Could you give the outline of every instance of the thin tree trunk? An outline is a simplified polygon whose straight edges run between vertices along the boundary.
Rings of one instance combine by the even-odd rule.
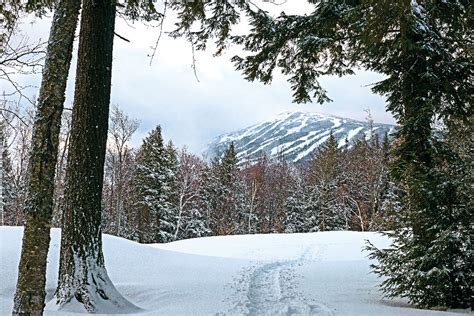
[[[58,150],[59,134],[67,81],[72,55],[74,36],[77,24],[81,2],[80,0],[61,0],[58,4],[55,12],[51,28],[41,86],[38,101],[38,106],[33,131],[31,155],[29,159],[29,165],[27,185],[26,219],[21,256],[20,260],[17,286],[14,300],[13,315],[41,315],[43,312],[45,296],[45,283],[47,256],[49,247],[51,220],[53,205],[54,179]]]
[[[3,162],[4,148],[4,121],[2,121],[4,120],[0,121],[0,207],[1,225],[3,226],[5,221],[4,218],[4,166]]]
[[[139,310],[119,294],[113,285],[106,272],[102,248],[101,221],[101,203],[106,146],[111,85],[112,56],[115,18],[115,6],[112,0],[85,0],[83,4],[79,45],[71,134],[68,156],[63,229],[62,234],[59,279],[58,288],[56,292],[56,309],[67,310],[82,305],[85,311],[95,313],[123,313]]]
[[[62,216],[64,193],[64,189],[65,169],[64,171],[67,150],[69,142],[70,130],[70,125],[68,125],[69,128],[66,134],[66,137],[63,144],[63,148],[59,156],[58,163],[56,170],[56,185],[53,204],[53,216],[52,225],[58,227],[62,227]]]

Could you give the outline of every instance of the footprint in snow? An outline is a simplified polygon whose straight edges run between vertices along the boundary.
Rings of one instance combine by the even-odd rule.
[[[241,297],[234,307],[227,315],[247,315],[251,316],[270,315],[333,315],[332,311],[327,306],[317,303],[309,303],[302,297],[297,295],[293,289],[297,287],[292,284],[294,276],[293,269],[314,257],[314,251],[308,249],[301,257],[295,260],[277,261],[262,265],[254,270],[249,277],[243,277],[248,283],[246,293],[240,293]]]

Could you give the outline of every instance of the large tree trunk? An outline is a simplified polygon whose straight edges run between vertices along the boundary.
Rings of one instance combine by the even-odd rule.
[[[84,0],[83,5],[79,44],[71,134],[68,156],[61,250],[59,280],[55,304],[57,309],[72,311],[85,311],[95,313],[125,313],[138,309],[119,294],[109,278],[105,267],[102,249],[101,222],[101,203],[108,123],[111,82],[112,55],[115,17],[115,6],[111,0]]]
[[[19,267],[18,281],[15,296],[13,314],[26,315],[41,315],[43,312],[45,296],[45,281],[47,257],[50,239],[50,232],[53,203],[54,179],[58,148],[58,141],[67,80],[71,61],[74,37],[78,19],[81,2],[80,0],[63,0],[58,3],[54,16],[51,28],[41,86],[38,101],[38,106],[33,131],[31,155],[29,159],[29,165],[27,187],[26,220],[21,257]]]

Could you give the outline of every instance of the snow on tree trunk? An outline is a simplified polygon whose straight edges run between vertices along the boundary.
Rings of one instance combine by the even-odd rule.
[[[128,301],[116,290],[107,274],[102,251],[101,220],[101,198],[107,137],[111,82],[112,55],[115,18],[115,6],[109,0],[86,0],[83,4],[79,45],[71,135],[68,157],[66,186],[58,288],[55,294],[54,308],[59,310],[84,311],[95,313],[125,313],[139,309]]]
[[[27,187],[26,220],[22,249],[19,267],[18,280],[14,302],[13,314],[32,315],[39,315],[43,312],[45,296],[45,282],[47,257],[50,239],[50,226],[53,204],[54,179],[58,148],[58,138],[65,95],[66,86],[72,55],[73,43],[81,2],[77,0],[63,0],[58,3],[54,16],[51,28],[41,86],[38,101],[38,106],[33,129],[32,147],[29,164]]]

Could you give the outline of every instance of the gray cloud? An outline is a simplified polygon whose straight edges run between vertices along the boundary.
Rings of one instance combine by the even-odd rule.
[[[231,49],[226,55],[216,58],[212,56],[212,51],[196,53],[198,82],[191,67],[192,61],[191,45],[183,40],[174,40],[165,36],[161,38],[155,58],[151,66],[149,55],[158,35],[158,29],[139,24],[130,25],[119,20],[117,24],[117,33],[129,39],[130,43],[115,38],[112,103],[117,105],[131,116],[140,120],[141,125],[132,142],[137,145],[148,132],[158,124],[162,126],[165,139],[173,140],[179,146],[187,145],[193,151],[200,152],[211,139],[219,134],[248,126],[283,111],[290,110],[313,111],[364,120],[366,114],[363,110],[369,108],[376,122],[394,123],[392,116],[386,112],[384,99],[371,93],[369,85],[381,79],[381,75],[359,70],[356,75],[341,78],[329,77],[321,79],[323,87],[327,89],[334,102],[323,105],[316,104],[300,105],[292,104],[291,91],[284,77],[278,74],[271,85],[247,82],[233,67],[229,60],[239,50]],[[25,24],[22,28],[33,39],[40,37],[47,38],[49,20],[42,20],[33,25]],[[69,80],[67,95],[67,104],[72,103],[73,85],[75,66],[74,62]],[[299,5],[292,5],[288,10],[301,11],[308,3],[304,0],[298,0]],[[173,19],[166,20],[165,31],[172,29]],[[39,76],[27,79],[39,85]],[[280,12],[285,7],[279,7]]]

